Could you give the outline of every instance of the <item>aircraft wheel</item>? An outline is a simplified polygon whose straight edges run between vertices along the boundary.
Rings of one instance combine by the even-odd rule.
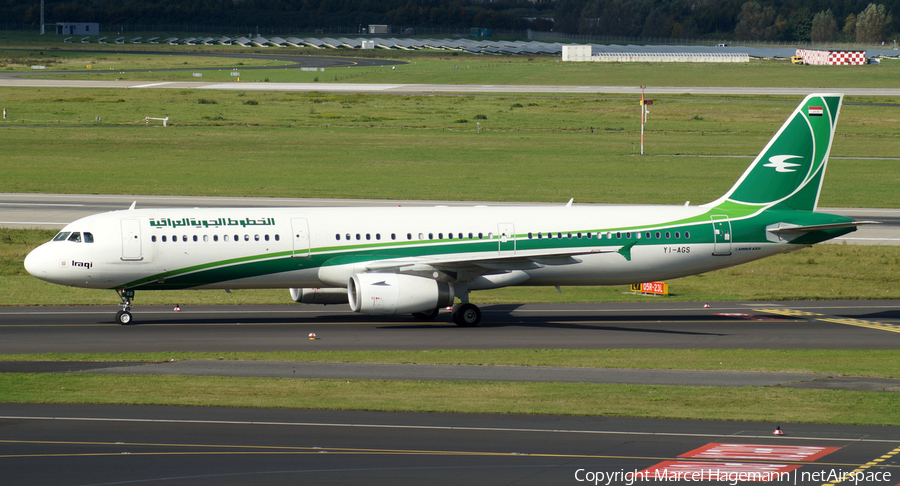
[[[479,325],[481,318],[481,311],[476,305],[468,303],[466,304],[461,304],[455,307],[454,307],[452,315],[454,323],[461,327],[474,327]]]
[[[427,312],[422,312],[412,313],[413,317],[418,320],[433,320],[438,316],[440,308],[436,308],[431,311]]]
[[[116,315],[116,322],[122,325],[128,325],[132,323],[132,316],[131,312],[119,310]]]

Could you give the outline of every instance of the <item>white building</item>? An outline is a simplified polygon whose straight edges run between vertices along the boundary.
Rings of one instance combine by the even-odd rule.
[[[721,52],[709,53],[674,53],[632,52],[601,52],[594,54],[590,45],[563,45],[562,50],[562,60],[573,62],[705,62],[722,63],[749,62],[749,53],[725,53]]]
[[[99,35],[99,23],[78,23],[58,22],[56,25],[56,33],[60,35]]]

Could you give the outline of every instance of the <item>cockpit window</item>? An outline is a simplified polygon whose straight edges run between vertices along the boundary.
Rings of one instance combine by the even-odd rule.
[[[86,243],[92,243],[94,242],[94,238],[91,232],[84,232],[83,235],[85,244]]]
[[[67,239],[70,234],[70,232],[61,232],[53,238],[53,241],[64,241]]]
[[[67,241],[80,243],[82,241],[80,232],[73,232],[69,237]]]

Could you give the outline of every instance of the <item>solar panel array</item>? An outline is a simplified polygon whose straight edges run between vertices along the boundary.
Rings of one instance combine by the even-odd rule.
[[[320,49],[361,49],[364,40],[373,43],[375,49],[406,50],[419,50],[424,49],[454,51],[476,54],[515,55],[544,55],[561,56],[563,45],[590,45],[593,55],[607,55],[626,54],[635,56],[669,54],[718,55],[727,54],[745,54],[752,58],[789,58],[796,54],[796,47],[756,47],[734,46],[717,47],[707,46],[649,45],[613,45],[528,41],[503,41],[464,38],[448,39],[383,38],[377,37],[338,38],[292,37],[224,37],[188,37],[184,38],[170,37],[158,42],[156,38],[146,39],[150,43],[164,42],[174,45],[195,45],[200,44],[239,45],[245,47],[310,47]],[[899,51],[888,49],[866,49],[868,56],[897,57]],[[133,43],[140,43],[140,37],[129,41]],[[115,42],[124,43],[124,37],[119,37]],[[81,42],[90,42],[85,37]]]

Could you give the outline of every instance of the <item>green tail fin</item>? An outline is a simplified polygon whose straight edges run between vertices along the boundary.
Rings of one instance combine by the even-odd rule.
[[[768,206],[778,206],[784,209],[811,211],[816,208],[838,117],[843,94],[812,94],[806,97],[727,194],[710,205],[715,205],[728,201],[751,205]]]

